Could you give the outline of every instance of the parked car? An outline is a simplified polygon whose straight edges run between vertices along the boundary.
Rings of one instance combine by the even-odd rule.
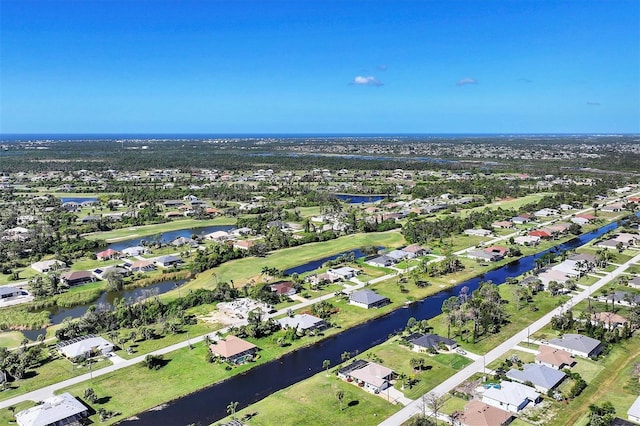
[[[457,348],[456,351],[459,354],[463,355],[467,355],[467,352],[461,348]]]

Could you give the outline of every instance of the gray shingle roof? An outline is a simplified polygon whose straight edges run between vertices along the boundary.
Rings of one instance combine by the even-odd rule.
[[[549,389],[553,388],[565,378],[566,374],[553,368],[538,364],[524,364],[524,370],[511,369],[507,372],[506,377],[523,382],[529,381],[535,385],[544,388]]]
[[[366,289],[364,290],[360,290],[352,293],[349,298],[351,302],[352,301],[358,303],[369,305],[388,299],[380,295],[371,290]]]

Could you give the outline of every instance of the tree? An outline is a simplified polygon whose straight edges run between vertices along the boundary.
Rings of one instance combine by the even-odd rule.
[[[422,403],[427,405],[428,408],[432,411],[435,425],[437,426],[438,413],[439,413],[443,406],[446,401],[445,395],[439,396],[432,392],[431,392],[423,396],[423,400]]]
[[[233,401],[228,404],[226,409],[228,414],[232,416],[233,419],[235,419],[235,415],[238,404],[238,402],[237,401]]]
[[[446,314],[447,323],[448,329],[447,337],[450,338],[451,326],[455,323],[456,313],[460,306],[460,299],[456,296],[451,296],[443,302],[442,308],[442,312]]]
[[[116,271],[110,270],[112,271],[107,271],[104,275],[104,277],[107,281],[108,286],[111,291],[122,291],[124,284],[124,279],[122,274]]]
[[[589,405],[590,414],[589,415],[589,426],[606,426],[610,425],[614,418],[615,410],[612,404],[608,400],[600,406],[593,404]]]
[[[351,353],[347,351],[346,351],[342,353],[341,356],[342,361],[345,361],[351,358]]]
[[[342,405],[344,397],[344,391],[340,390],[338,390],[335,392],[335,396],[339,403],[340,409],[341,412],[342,410]]]
[[[95,392],[92,388],[86,388],[84,392],[84,398],[91,403],[96,403],[98,399],[98,398]]]
[[[324,360],[323,361],[322,368],[326,370],[328,376],[328,370],[331,364],[331,361],[327,359],[326,359]]]

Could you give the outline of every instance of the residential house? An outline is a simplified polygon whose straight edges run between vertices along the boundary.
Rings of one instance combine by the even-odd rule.
[[[99,260],[103,260],[103,261],[117,258],[120,256],[120,252],[117,251],[111,248],[108,249],[97,253],[96,254],[96,258]]]
[[[123,267],[112,265],[113,266],[108,266],[95,269],[91,271],[97,278],[101,280],[106,279],[109,273],[114,273],[119,274],[123,276],[128,276],[132,273]]]
[[[87,271],[71,271],[60,274],[60,281],[70,286],[73,286],[95,281],[95,277],[91,272]]]
[[[540,238],[540,237],[533,236],[529,235],[524,235],[526,236],[519,236],[514,238],[514,242],[519,245],[527,246],[531,246],[539,244]]]
[[[465,231],[464,229],[464,234],[472,236],[487,237],[493,235],[493,232],[489,230],[485,229],[466,229]]]
[[[112,352],[115,346],[112,343],[100,336],[87,335],[78,338],[60,342],[56,346],[60,354],[73,362],[80,361],[99,355],[105,355]]]
[[[286,295],[290,296],[296,294],[296,290],[293,285],[292,281],[285,281],[272,284],[269,287],[272,291],[279,295]]]
[[[128,267],[130,271],[135,272],[148,272],[156,269],[156,267],[153,261],[149,260],[137,260],[133,262],[132,262]]]
[[[500,260],[500,256],[496,254],[488,252],[484,250],[477,249],[475,250],[471,250],[467,252],[466,251],[466,256],[472,259],[475,259],[487,261],[496,261]]]
[[[161,256],[155,259],[155,263],[160,266],[163,267],[170,267],[182,263],[182,259],[174,255],[168,255],[164,256]]]
[[[194,248],[198,247],[199,243],[195,240],[191,238],[183,237],[178,237],[171,242],[171,246],[172,245],[176,247],[187,246],[187,245],[193,248]]]
[[[122,250],[122,254],[126,256],[138,256],[147,253],[148,251],[145,247],[141,246],[132,246],[134,247],[129,247]]]
[[[88,416],[88,408],[69,393],[67,392],[43,400],[41,404],[19,412],[15,414],[16,422],[19,426],[52,426],[75,425],[82,424],[81,420]]]
[[[368,309],[381,307],[390,303],[390,300],[386,297],[380,295],[371,290],[364,289],[353,292],[349,296],[349,302],[350,304]]]
[[[518,216],[511,218],[511,221],[512,223],[520,225],[525,224],[530,222],[530,218],[529,217],[525,217],[521,215],[522,216]]]
[[[405,246],[402,250],[408,253],[413,253],[415,258],[416,257],[425,255],[429,253],[429,249],[426,248],[416,244]]]
[[[628,285],[635,288],[640,288],[640,276],[636,276],[634,277],[628,281]]]
[[[602,207],[600,211],[607,212],[620,212],[624,209],[624,205],[621,203],[612,203],[614,204],[609,204]]]
[[[419,352],[427,351],[432,350],[437,350],[443,345],[449,350],[455,349],[458,345],[454,340],[448,339],[435,334],[423,334],[425,335],[414,336],[409,342],[413,344],[412,350]]]
[[[0,286],[0,300],[10,299],[11,298],[26,295],[27,293],[20,289],[15,287],[9,286]]]
[[[492,227],[494,228],[503,229],[509,229],[514,227],[514,224],[510,221],[497,221],[492,223]]]
[[[235,364],[240,364],[251,360],[257,351],[257,347],[253,344],[233,335],[229,335],[223,340],[219,340],[210,345],[210,349],[213,354],[221,357],[224,361]]]
[[[541,239],[549,239],[553,237],[552,233],[545,230],[533,230],[528,233],[528,235],[533,237],[537,237]]]
[[[390,382],[393,378],[395,373],[390,369],[382,365],[362,360],[356,360],[360,362],[355,362],[339,370],[339,377],[346,378],[347,381],[353,382],[359,386],[374,393],[378,393],[390,386]]]
[[[291,317],[285,317],[278,320],[278,321],[282,328],[289,328],[301,330],[305,331],[314,330],[321,330],[327,327],[328,325],[325,320],[322,319],[309,314],[296,314]]]
[[[526,364],[523,366],[523,370],[513,369],[509,370],[506,374],[506,377],[512,380],[522,383],[531,382],[537,391],[545,393],[559,385],[563,381],[567,374],[558,370],[538,363],[533,364]]]
[[[255,240],[238,240],[233,243],[233,247],[237,249],[246,250],[248,250],[256,244]]]
[[[573,356],[568,352],[564,350],[544,345],[540,345],[535,360],[536,363],[560,370],[565,368],[574,366],[576,362]]]
[[[412,255],[402,250],[394,250],[392,251],[384,254],[388,257],[393,258],[395,264],[405,259],[411,258],[415,257]]]
[[[588,219],[579,217],[574,217],[570,219],[571,222],[581,226],[587,225],[590,221]]]
[[[341,268],[328,269],[326,273],[340,279],[348,280],[356,276],[360,271],[356,269],[349,267],[339,267]]]
[[[541,395],[532,388],[519,383],[514,382],[502,381],[498,387],[492,386],[483,393],[482,402],[495,407],[511,412],[516,413],[522,410],[530,403],[536,404],[541,399]]]
[[[629,409],[628,408],[627,415],[629,420],[640,424],[640,395],[634,402]]]
[[[499,256],[499,260],[503,258],[508,254],[509,250],[508,248],[500,246],[492,246],[484,248],[485,253],[486,252]]]
[[[610,312],[597,312],[592,314],[591,319],[591,323],[595,325],[602,324],[606,328],[611,330],[615,329],[619,327],[624,327],[625,324],[628,324],[628,320],[624,317],[618,314]]]
[[[366,263],[372,265],[372,266],[383,267],[387,267],[392,265],[396,262],[395,261],[394,259],[388,256],[384,255],[382,255],[366,261]]]
[[[549,346],[563,349],[572,354],[586,358],[598,356],[602,350],[602,345],[600,341],[584,335],[576,334],[566,334],[559,338],[554,338],[549,341]]]
[[[218,242],[221,242],[226,240],[231,239],[231,235],[228,232],[224,231],[215,231],[205,235],[204,238]]]
[[[501,409],[487,404],[477,400],[473,400],[465,405],[464,410],[456,419],[456,424],[460,424],[462,426],[504,426],[510,424],[514,417],[510,412]]]
[[[41,273],[47,273],[53,270],[57,270],[62,268],[66,266],[65,263],[56,259],[51,259],[33,263],[31,264],[31,268]]]
[[[534,212],[534,216],[539,217],[546,217],[558,215],[561,213],[559,211],[554,209],[545,208]]]

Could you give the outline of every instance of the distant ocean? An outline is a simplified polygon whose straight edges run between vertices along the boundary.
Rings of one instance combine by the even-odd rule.
[[[192,140],[215,139],[236,139],[240,138],[255,139],[273,138],[286,139],[315,138],[445,138],[457,139],[462,138],[502,138],[525,137],[533,138],[538,137],[552,138],[583,137],[593,136],[602,137],[614,137],[633,136],[629,134],[554,134],[478,133],[383,133],[322,133],[267,133],[261,134],[223,133],[219,134],[211,133],[138,133],[106,134],[96,133],[92,134],[78,133],[61,133],[57,134],[0,134],[0,142],[55,140],[118,140],[122,139],[155,140]]]

